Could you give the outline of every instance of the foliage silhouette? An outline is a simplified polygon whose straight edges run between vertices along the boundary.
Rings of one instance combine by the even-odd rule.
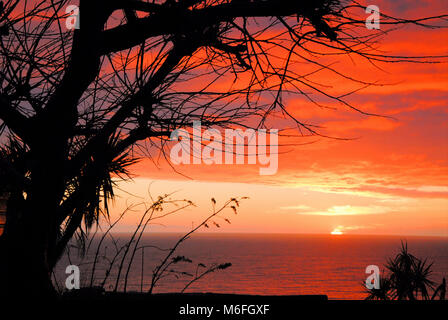
[[[191,259],[183,255],[178,254],[181,244],[188,240],[193,234],[202,228],[208,223],[216,224],[216,219],[231,221],[224,215],[232,205],[246,198],[231,198],[218,207],[212,202],[212,212],[189,231],[178,238],[170,248],[163,248],[150,244],[141,244],[142,237],[149,226],[168,216],[180,213],[187,208],[196,207],[190,200],[174,200],[169,197],[172,195],[163,195],[149,203],[141,203],[129,206],[114,222],[110,222],[102,234],[96,238],[97,233],[89,236],[89,246],[84,248],[78,244],[71,244],[67,253],[67,262],[85,267],[82,272],[90,274],[81,285],[81,291],[67,291],[60,284],[61,280],[54,276],[54,283],[60,294],[67,294],[72,296],[90,294],[103,294],[108,291],[116,293],[120,291],[126,293],[128,289],[130,270],[135,267],[135,255],[139,250],[142,254],[141,268],[140,292],[147,292],[151,295],[159,283],[169,277],[181,278],[187,280],[182,293],[202,278],[214,272],[229,268],[232,263],[217,263],[209,265],[199,262],[195,264]],[[141,211],[137,208],[144,206],[148,207],[142,212],[140,221],[129,238],[119,238],[112,231],[117,224],[124,216],[132,211]],[[146,270],[144,253],[145,249],[158,250],[161,254],[159,263],[153,266],[151,281],[147,283],[144,279],[144,274]],[[104,244],[108,241],[113,244],[112,251]],[[72,257],[73,253],[77,258],[76,262]],[[125,243],[119,242],[125,239]],[[191,266],[186,268],[186,264]],[[98,269],[99,265],[103,267]]]
[[[319,107],[326,107],[323,100],[331,100],[355,111],[370,115],[346,101],[348,94],[333,93],[325,86],[309,78],[323,69],[339,78],[351,81],[361,88],[378,84],[355,78],[322,61],[324,57],[354,56],[368,63],[407,62],[422,63],[439,61],[445,57],[386,55],[374,49],[377,41],[395,27],[408,24],[431,28],[438,22],[447,19],[445,15],[412,20],[395,18],[382,14],[382,30],[366,30],[364,7],[356,2],[331,0],[280,1],[276,0],[187,0],[150,2],[142,0],[80,0],[80,29],[68,30],[66,26],[68,0],[0,0],[0,189],[8,198],[5,228],[0,240],[0,290],[9,295],[19,295],[25,290],[31,294],[55,294],[50,273],[74,236],[82,241],[100,218],[109,214],[108,201],[114,197],[114,179],[129,179],[128,167],[142,157],[152,157],[157,148],[164,157],[169,135],[175,129],[189,127],[194,120],[200,120],[204,127],[268,127],[271,116],[283,116],[293,122],[300,135],[321,135],[319,128],[294,117],[283,104],[284,94],[303,96]],[[302,71],[292,67],[305,63],[315,69]],[[221,83],[229,83],[224,90]]]
[[[393,258],[388,259],[386,266],[388,272],[385,276],[380,278],[380,289],[366,289],[368,293],[367,300],[415,300],[419,299],[428,300],[434,300],[439,293],[439,299],[444,300],[446,287],[444,278],[441,285],[435,290],[434,287],[434,282],[430,280],[432,263],[428,263],[427,259],[422,260],[409,253],[406,241],[401,243],[401,251]],[[435,291],[430,298],[430,289]]]

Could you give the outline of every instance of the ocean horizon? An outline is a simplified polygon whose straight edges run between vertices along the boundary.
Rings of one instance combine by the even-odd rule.
[[[400,250],[402,241],[407,242],[409,252],[419,258],[433,262],[431,278],[438,286],[448,273],[448,237],[411,236],[337,235],[322,235],[314,234],[196,233],[180,245],[172,257],[181,256],[186,260],[171,265],[154,289],[154,293],[180,292],[196,273],[199,274],[210,266],[227,263],[232,263],[231,267],[208,274],[190,286],[185,292],[207,292],[233,294],[274,295],[327,295],[329,299],[364,299],[366,295],[363,283],[369,274],[364,273],[368,265],[377,265],[383,276],[387,259],[395,256]],[[138,247],[145,246],[144,252],[141,248],[136,252],[128,276],[127,291],[147,292],[150,286],[153,270],[168,252],[159,250],[171,248],[182,234],[175,233],[145,233],[141,239]],[[116,262],[103,285],[106,290],[114,290],[124,249],[116,256],[117,249],[126,244],[131,234],[125,233],[115,233],[116,245],[109,237],[104,241],[98,256],[92,285],[102,285],[110,264],[114,257]],[[84,257],[80,257],[74,247],[59,262],[54,273],[55,282],[62,288],[66,277],[65,270],[66,266],[72,264],[78,265],[81,271],[81,286],[90,286],[92,278],[92,267],[100,235],[97,234],[95,239],[86,245],[89,249]],[[128,251],[121,274],[123,280],[132,250]],[[119,282],[118,290],[123,291],[124,281]]]

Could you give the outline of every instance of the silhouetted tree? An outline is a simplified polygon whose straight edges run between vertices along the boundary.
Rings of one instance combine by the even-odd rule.
[[[5,229],[0,239],[0,288],[9,293],[26,291],[37,293],[54,292],[49,274],[71,238],[76,234],[81,238],[102,214],[108,215],[107,200],[113,197],[113,177],[128,177],[126,167],[148,152],[150,147],[164,149],[167,138],[174,129],[189,126],[193,120],[200,120],[204,126],[265,126],[268,115],[275,112],[293,120],[302,135],[319,134],[313,126],[293,117],[283,105],[282,93],[303,95],[320,107],[319,97],[336,101],[349,108],[363,112],[343,99],[347,96],[331,94],[326,87],[314,82],[311,76],[322,69],[355,82],[361,87],[375,84],[356,79],[322,62],[321,57],[342,55],[355,55],[370,63],[389,62],[423,62],[436,57],[412,57],[383,55],[371,46],[388,30],[366,30],[364,7],[354,2],[334,0],[281,1],[277,0],[180,0],[176,1],[110,0],[80,0],[80,29],[67,30],[65,9],[71,1],[7,0],[0,3],[0,132],[2,144],[0,162],[1,189],[8,198]],[[408,24],[424,25],[425,20],[402,20],[382,15],[382,26]],[[316,70],[299,73],[298,63],[313,65]]]
[[[439,294],[439,299],[444,300],[446,288],[445,278],[443,278],[442,284],[434,290],[434,283],[430,278],[432,271],[431,270],[433,263],[429,263],[425,260],[420,259],[408,252],[407,243],[402,243],[401,250],[394,258],[388,260],[386,267],[388,273],[383,275],[380,279],[380,285],[379,289],[372,288],[367,290],[368,293],[367,300],[418,300],[416,299],[430,300],[430,291],[435,290],[431,298],[433,301]]]

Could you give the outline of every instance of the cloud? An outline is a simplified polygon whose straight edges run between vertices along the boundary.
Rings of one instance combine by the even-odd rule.
[[[362,130],[381,131],[391,131],[397,128],[400,124],[399,122],[389,119],[373,117],[369,117],[371,118],[353,120],[351,121],[344,120],[338,121],[331,121],[324,123],[324,127],[331,128],[331,131],[336,133],[343,132],[358,132]]]
[[[350,187],[339,187],[331,188],[331,192],[340,193],[364,194],[374,196],[376,193],[379,197],[388,195],[391,196],[410,198],[435,198],[444,199],[448,198],[448,192],[446,186],[421,186],[416,188],[412,188],[400,186],[386,186],[364,185],[360,185],[352,188]]]
[[[390,212],[390,208],[385,207],[381,206],[359,206],[344,205],[340,206],[334,206],[330,207],[323,211],[309,211],[297,212],[298,214],[307,215],[335,216],[358,215],[362,215],[381,214],[385,213]]]
[[[280,207],[281,210],[289,210],[302,211],[306,212],[314,208],[311,207],[306,205],[298,205],[296,206],[290,206]]]
[[[370,229],[374,228],[373,226],[357,225],[353,226],[349,226],[337,225],[339,226],[335,227],[331,233],[334,234],[343,234],[348,231],[353,231],[366,229]]]

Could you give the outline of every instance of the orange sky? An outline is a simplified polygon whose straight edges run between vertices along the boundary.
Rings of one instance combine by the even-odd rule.
[[[121,184],[114,210],[117,214],[126,204],[140,201],[126,192],[145,197],[150,182],[153,196],[178,190],[174,198],[189,198],[200,206],[161,221],[164,226],[154,225],[153,231],[177,231],[189,229],[211,210],[210,198],[214,197],[220,202],[234,196],[249,196],[236,216],[229,212],[232,223],[220,231],[227,232],[254,232],[329,233],[336,229],[348,234],[448,235],[448,110],[447,106],[448,68],[446,64],[396,64],[382,65],[385,72],[359,61],[352,61],[347,58],[338,58],[337,68],[365,80],[393,84],[388,86],[368,88],[352,96],[349,101],[364,111],[393,116],[396,120],[363,116],[338,105],[334,104],[337,110],[322,110],[297,96],[285,100],[289,111],[300,119],[324,126],[323,132],[334,136],[356,138],[348,141],[319,138],[280,138],[280,144],[299,143],[317,141],[313,144],[282,147],[280,151],[278,173],[272,176],[258,176],[258,165],[191,165],[175,166],[177,170],[191,179],[175,173],[163,159],[156,165],[147,159],[133,167],[134,181]],[[448,31],[422,29],[411,27],[391,33],[382,43],[381,49],[393,54],[424,55],[443,55],[448,53]],[[435,15],[448,12],[445,1],[397,1],[391,2],[376,1],[382,11],[404,17]],[[347,92],[354,84],[328,76],[323,72],[315,76],[315,80],[333,86],[333,92]],[[129,214],[121,226],[121,230],[129,230],[136,220],[139,212]]]

